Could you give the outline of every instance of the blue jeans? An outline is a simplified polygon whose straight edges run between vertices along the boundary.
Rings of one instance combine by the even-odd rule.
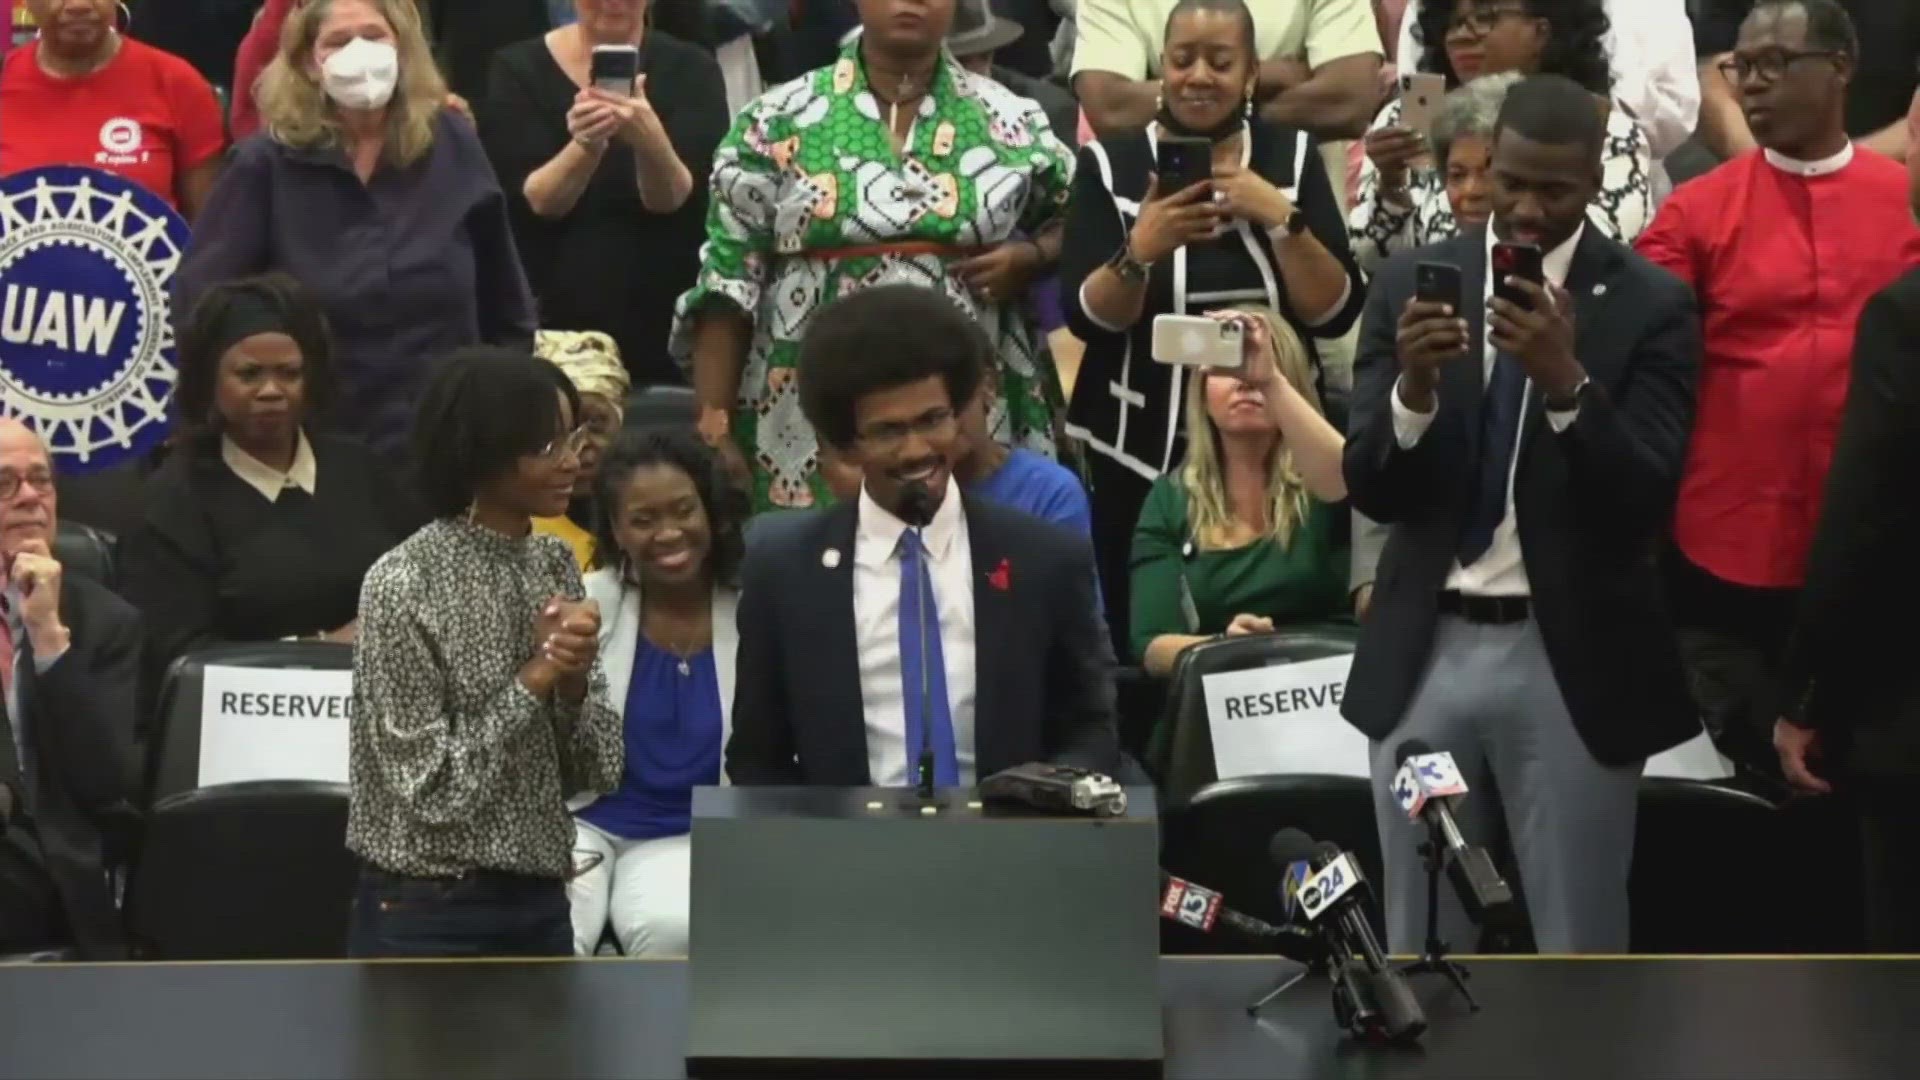
[[[572,956],[573,948],[570,908],[563,881],[482,869],[446,879],[408,877],[363,865],[353,903],[348,954],[357,958],[484,957],[496,956]]]

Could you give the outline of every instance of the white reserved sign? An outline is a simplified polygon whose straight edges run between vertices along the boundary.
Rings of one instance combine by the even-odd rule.
[[[1202,680],[1219,779],[1266,774],[1313,774],[1370,777],[1370,741],[1339,714],[1352,658],[1349,654],[1279,665],[1210,674]],[[1689,741],[1650,758],[1643,775],[1650,777],[1713,780],[1733,776],[1733,770],[1702,731]]]
[[[198,782],[201,786],[255,780],[303,779],[344,783],[348,781],[349,729],[352,701],[352,671],[346,670],[276,669],[212,665],[204,670]]]

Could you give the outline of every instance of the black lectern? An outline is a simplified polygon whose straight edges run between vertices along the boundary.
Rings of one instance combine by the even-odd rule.
[[[697,1077],[782,1074],[817,1076],[1159,1075],[1163,1046],[1157,975],[1157,831],[1150,790],[1130,791],[1128,814],[1112,818],[1064,818],[980,808],[965,791],[942,793],[936,813],[923,813],[893,789],[698,788],[693,809],[688,1073]]]

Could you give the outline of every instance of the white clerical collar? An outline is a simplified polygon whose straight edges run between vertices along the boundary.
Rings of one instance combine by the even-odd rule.
[[[1543,274],[1550,283],[1563,288],[1578,246],[1583,237],[1586,223],[1585,219],[1563,243],[1544,253],[1542,258]],[[1493,246],[1499,242],[1493,222],[1490,218],[1486,232],[1486,247],[1490,261]],[[1489,276],[1489,287],[1493,283]]]
[[[270,502],[275,502],[283,490],[289,487],[297,488],[311,495],[316,494],[317,468],[311,445],[302,430],[298,436],[295,456],[288,471],[283,473],[262,462],[242,448],[229,437],[223,435],[221,441],[222,460],[232,472]]]
[[[1805,161],[1788,157],[1768,148],[1763,148],[1763,155],[1768,164],[1784,172],[1808,178],[1832,174],[1846,167],[1854,158],[1854,145],[1849,141],[1838,153],[1819,160]]]
[[[882,565],[894,556],[902,535],[909,527],[904,521],[877,503],[863,485],[858,503],[856,560],[863,564]],[[945,494],[931,521],[923,530],[922,539],[930,557],[936,561],[945,557],[961,525],[962,516],[961,497],[957,484],[950,474]]]

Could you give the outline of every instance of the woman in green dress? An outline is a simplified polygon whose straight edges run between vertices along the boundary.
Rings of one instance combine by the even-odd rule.
[[[1149,674],[1166,676],[1185,647],[1219,636],[1271,632],[1278,626],[1334,620],[1346,616],[1347,551],[1336,539],[1337,504],[1347,496],[1342,471],[1343,437],[1323,416],[1305,348],[1288,323],[1266,308],[1216,310],[1212,317],[1240,322],[1245,328],[1245,361],[1238,371],[1211,371],[1188,381],[1186,428],[1191,434],[1182,468],[1156,480],[1148,496],[1134,535],[1131,564],[1130,632],[1135,653]]]
[[[713,160],[708,233],[696,286],[680,299],[671,347],[692,372],[702,438],[751,481],[755,509],[811,506],[832,499],[818,468],[816,438],[800,412],[794,369],[800,340],[818,308],[839,297],[881,283],[915,283],[943,292],[986,329],[995,346],[997,396],[989,415],[995,437],[1052,456],[1058,392],[1050,362],[1036,347],[1024,303],[1027,283],[1055,262],[1074,161],[1037,104],[959,66],[943,48],[955,0],[859,0],[862,29],[834,63],[765,93],[742,112]]]

